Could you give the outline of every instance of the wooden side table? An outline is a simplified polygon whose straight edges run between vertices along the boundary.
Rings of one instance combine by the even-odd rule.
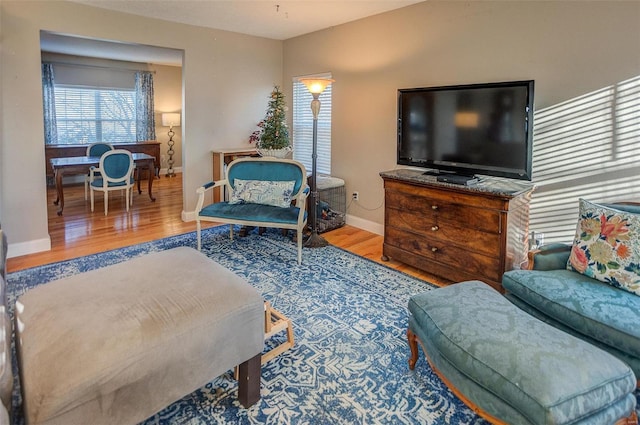
[[[295,343],[291,320],[280,312],[272,308],[269,301],[264,301],[265,311],[265,341],[269,339],[274,335],[284,331],[286,331],[287,340],[279,345],[273,348],[268,352],[262,355],[261,361],[262,365],[282,353],[292,348]]]
[[[221,180],[224,176],[224,170],[225,166],[234,160],[241,157],[251,157],[258,156],[257,150],[254,148],[222,148],[224,149],[213,150],[213,181]],[[218,187],[213,189],[213,195],[214,197],[213,202],[219,202],[225,198],[225,194],[221,191],[224,189]]]
[[[290,349],[294,346],[295,340],[291,320],[283,314],[272,307],[269,301],[264,300],[265,319],[264,336],[265,342],[275,335],[282,332],[286,331],[286,339],[287,340],[272,348],[267,352],[262,354],[261,359],[261,365],[266,363],[281,354]],[[234,378],[239,380],[239,369],[236,365],[234,369]]]

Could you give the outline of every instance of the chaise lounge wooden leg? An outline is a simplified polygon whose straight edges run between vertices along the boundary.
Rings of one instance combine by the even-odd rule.
[[[636,411],[632,412],[630,416],[626,418],[623,418],[616,422],[615,425],[637,425],[638,423],[638,418],[636,412],[634,412]]]
[[[409,347],[411,352],[411,356],[409,360],[409,369],[414,370],[416,364],[419,356],[418,345],[418,340],[416,335],[409,329],[407,331],[407,336]]]
[[[250,407],[257,402],[260,398],[261,361],[261,355],[260,353],[239,365],[239,374],[238,383],[239,387],[238,392],[238,398],[241,404],[246,408]]]

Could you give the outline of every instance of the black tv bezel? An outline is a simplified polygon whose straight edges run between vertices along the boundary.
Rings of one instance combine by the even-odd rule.
[[[535,84],[534,80],[520,80],[516,81],[455,85],[398,89],[397,100],[397,164],[432,169],[446,173],[452,173],[471,176],[476,174],[532,181],[533,131],[534,94]],[[483,166],[479,164],[466,164],[453,162],[437,161],[427,159],[417,161],[401,159],[400,155],[402,144],[402,93],[408,93],[453,90],[471,90],[485,88],[508,88],[511,87],[527,87],[526,148],[525,169],[496,169],[496,167]]]

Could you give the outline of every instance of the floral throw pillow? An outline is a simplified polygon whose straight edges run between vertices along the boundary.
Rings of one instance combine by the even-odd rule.
[[[640,215],[618,210],[593,203],[580,198],[579,219],[567,268],[635,294],[640,296]]]
[[[275,206],[287,208],[291,205],[292,197],[295,181],[270,181],[234,179],[234,187],[229,200],[229,204],[249,203]]]

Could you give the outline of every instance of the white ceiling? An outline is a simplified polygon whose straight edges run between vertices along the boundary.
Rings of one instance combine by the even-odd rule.
[[[279,40],[283,40],[417,3],[424,0],[236,0],[71,0],[77,3],[137,15],[181,23],[236,32]],[[58,34],[42,33],[41,40],[42,51],[75,55],[180,66],[182,62],[182,51],[114,42],[93,40]]]
[[[417,3],[424,0],[206,0],[72,0],[76,2],[107,9],[164,20],[237,32],[279,40],[283,40],[323,29]]]

